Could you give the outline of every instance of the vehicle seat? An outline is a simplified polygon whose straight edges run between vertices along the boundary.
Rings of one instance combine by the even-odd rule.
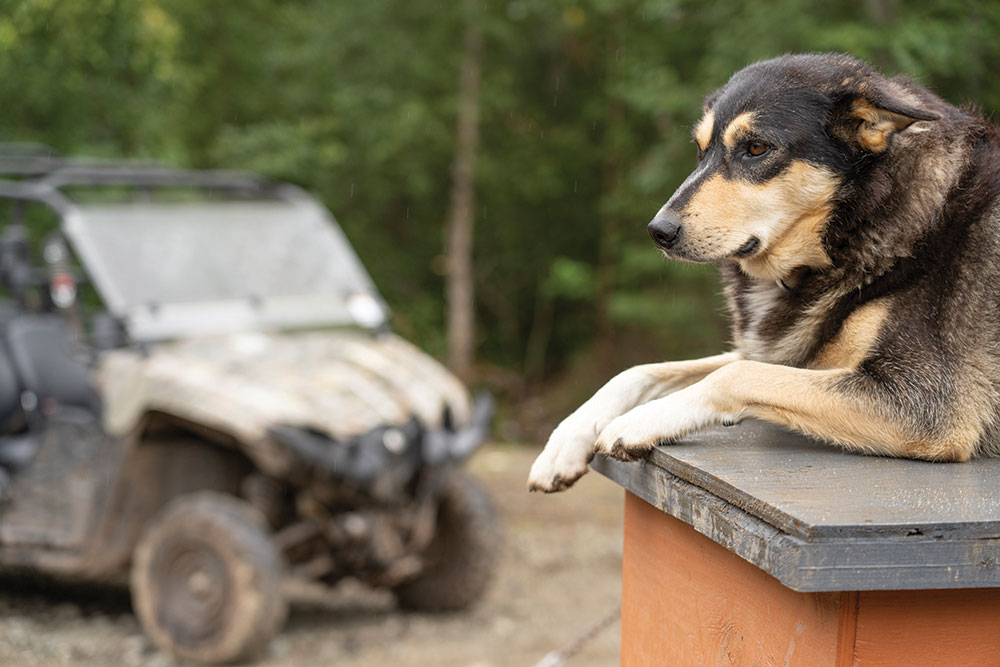
[[[6,350],[0,349],[0,426],[5,425],[20,408],[20,387],[16,373]]]
[[[7,325],[6,340],[12,364],[22,387],[35,393],[40,400],[53,399],[61,404],[82,407],[99,416],[101,412],[100,398],[91,383],[88,367],[72,357],[74,341],[62,316],[58,314],[42,314],[38,315],[24,315],[13,320]]]

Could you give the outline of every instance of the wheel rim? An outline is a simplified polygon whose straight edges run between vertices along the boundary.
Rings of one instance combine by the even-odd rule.
[[[192,540],[160,552],[153,570],[160,584],[159,604],[156,613],[162,627],[168,628],[178,643],[189,645],[197,644],[214,635],[225,622],[229,611],[232,586],[229,572],[223,560],[210,544]]]

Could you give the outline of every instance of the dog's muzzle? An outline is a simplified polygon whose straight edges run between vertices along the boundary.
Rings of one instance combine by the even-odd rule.
[[[668,250],[675,246],[680,237],[681,231],[681,225],[677,216],[669,212],[662,211],[647,225],[647,230],[654,243],[660,248],[664,250]]]

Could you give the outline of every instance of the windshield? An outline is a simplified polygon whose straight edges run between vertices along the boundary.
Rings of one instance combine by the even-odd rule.
[[[353,323],[347,300],[360,294],[378,298],[375,289],[345,237],[324,209],[308,199],[267,201],[221,201],[76,204],[65,225],[67,234],[112,313],[123,318],[139,340],[251,329],[332,325]]]

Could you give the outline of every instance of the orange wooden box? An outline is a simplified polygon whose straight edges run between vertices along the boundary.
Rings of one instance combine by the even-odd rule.
[[[905,666],[1000,665],[1000,459],[986,459],[968,464],[935,464],[851,455],[759,423],[751,423],[730,429],[718,429],[657,450],[642,464],[595,460],[592,467],[626,488],[622,602],[622,665],[627,667],[704,665]]]
[[[622,601],[622,667],[735,665],[870,666],[942,666],[1000,665],[1000,588],[884,591],[798,592],[671,516],[627,492],[626,496]]]

